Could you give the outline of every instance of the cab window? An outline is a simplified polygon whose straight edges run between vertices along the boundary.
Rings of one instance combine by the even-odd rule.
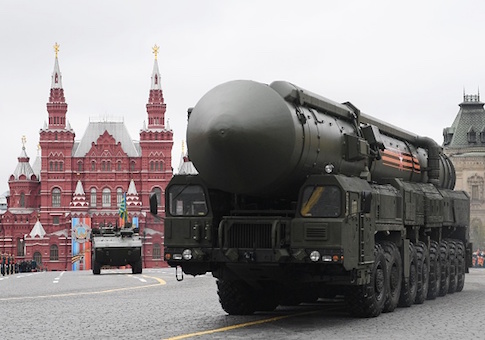
[[[336,186],[307,186],[303,192],[300,212],[303,217],[327,217],[327,218],[340,216],[342,212],[342,194],[340,188]]]
[[[205,194],[202,187],[198,185],[171,185],[167,191],[170,205],[169,210],[170,214],[174,216],[196,216],[207,215],[207,207]]]

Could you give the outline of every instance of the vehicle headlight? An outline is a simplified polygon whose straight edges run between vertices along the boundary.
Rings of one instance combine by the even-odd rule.
[[[192,250],[190,249],[185,249],[182,254],[183,259],[186,260],[191,260],[192,258]]]
[[[310,255],[310,257],[311,261],[316,262],[320,260],[320,256],[321,256],[319,252],[317,251],[312,251]]]

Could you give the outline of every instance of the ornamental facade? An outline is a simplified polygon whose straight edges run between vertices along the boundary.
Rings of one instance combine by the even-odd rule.
[[[460,109],[451,127],[447,127],[443,131],[444,142],[443,145],[445,154],[449,156],[454,165],[456,173],[456,182],[455,189],[466,191],[470,197],[470,239],[476,251],[476,248],[485,249],[485,181],[485,116],[484,103],[480,101],[480,95],[467,95],[463,94],[463,102],[459,105]]]
[[[39,152],[32,165],[26,152],[24,139],[17,166],[8,183],[10,192],[7,198],[8,210],[0,216],[0,247],[2,253],[13,254],[18,262],[35,260],[40,269],[51,270],[66,270],[89,269],[89,263],[84,261],[84,252],[89,251],[89,238],[85,231],[104,223],[119,224],[119,208],[125,194],[128,219],[139,228],[143,238],[143,266],[147,268],[165,266],[163,259],[163,219],[150,215],[149,200],[151,194],[157,195],[159,217],[164,215],[164,191],[173,174],[171,154],[173,142],[173,131],[165,125],[166,104],[164,100],[157,58],[158,46],[152,48],[155,55],[148,101],[146,105],[147,117],[140,117],[140,122],[146,119],[137,141],[132,140],[123,120],[90,119],[88,126],[79,140],[68,120],[68,105],[65,98],[58,58],[59,45],[55,44],[55,60],[49,99],[47,103],[47,119],[40,131]],[[73,248],[73,243],[85,243],[79,252]]]

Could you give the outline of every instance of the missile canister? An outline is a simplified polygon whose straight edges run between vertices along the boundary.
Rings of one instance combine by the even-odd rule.
[[[188,123],[187,138],[189,156],[201,176],[210,187],[233,193],[261,196],[276,194],[283,191],[292,192],[309,174],[333,173],[364,178],[380,183],[396,177],[413,182],[430,182],[440,188],[453,189],[455,180],[454,168],[439,146],[429,138],[423,138],[363,114],[350,103],[340,104],[283,81],[274,82],[270,85],[244,80],[236,80],[219,85],[202,97],[191,112]]]

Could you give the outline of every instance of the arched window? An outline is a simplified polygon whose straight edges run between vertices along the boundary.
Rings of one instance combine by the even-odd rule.
[[[119,207],[121,204],[123,197],[123,192],[121,188],[117,188],[117,206]]]
[[[49,163],[49,170],[52,171],[53,171],[53,163],[51,160]]]
[[[94,171],[96,170],[96,165],[95,161],[92,161],[91,164],[91,170]]]
[[[58,188],[54,188],[51,195],[52,197],[52,206],[55,207],[60,207],[61,205],[61,190]]]
[[[155,194],[157,198],[157,202],[158,206],[161,206],[162,204],[162,192],[160,188],[154,188],[152,192],[153,193]]]
[[[92,188],[91,191],[90,199],[90,203],[91,207],[96,207],[97,195],[96,189],[94,188]]]
[[[37,252],[34,252],[33,256],[33,260],[36,261],[36,265],[38,265],[42,264],[42,256],[40,252],[36,251]]]
[[[154,243],[153,246],[153,259],[160,259],[161,257],[161,249],[160,244],[156,243]]]
[[[50,246],[50,259],[51,261],[55,261],[59,260],[58,251],[58,246],[55,244],[54,244]]]
[[[104,188],[102,192],[102,207],[110,207],[111,205],[111,190],[108,188]]]
[[[20,207],[25,207],[25,194],[23,191],[20,195],[20,199],[19,203]]]
[[[133,171],[135,170],[135,163],[133,160],[130,165],[130,170]]]
[[[24,251],[24,240],[22,238],[18,238],[16,244],[17,242],[17,256],[24,256],[25,252]]]
[[[121,171],[121,161],[118,161],[117,164],[117,170],[120,171]]]
[[[78,171],[83,171],[83,165],[82,161],[79,161],[78,164]]]
[[[60,162],[59,165],[59,170],[62,171],[63,171],[63,162]]]

